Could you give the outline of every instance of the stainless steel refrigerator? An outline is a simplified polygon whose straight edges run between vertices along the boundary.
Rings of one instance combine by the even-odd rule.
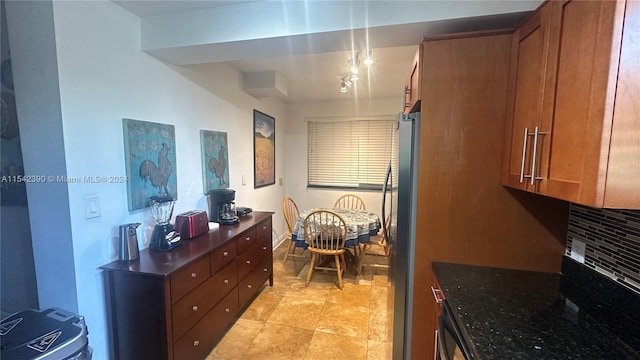
[[[388,301],[388,309],[390,316],[393,344],[393,360],[410,359],[412,316],[413,282],[414,272],[414,252],[416,237],[417,179],[420,127],[420,112],[408,114],[400,114],[394,137],[394,153],[391,159],[383,189],[382,211],[383,219],[390,215],[389,229],[384,228],[390,246],[389,273],[391,284]]]

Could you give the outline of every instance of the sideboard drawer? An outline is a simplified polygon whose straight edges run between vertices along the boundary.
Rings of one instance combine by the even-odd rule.
[[[271,239],[272,227],[272,222],[270,217],[269,219],[262,222],[256,225],[257,237],[258,240],[265,239]]]
[[[205,256],[187,265],[170,276],[171,291],[171,297],[172,303],[176,303],[181,298],[196,287],[208,279],[210,275],[210,270],[209,257]]]
[[[269,277],[273,271],[273,264],[272,255],[269,255],[257,266],[253,268],[249,274],[244,279],[239,281],[238,287],[239,291],[239,306],[243,307],[254,294],[259,290],[261,286]]]
[[[253,244],[256,240],[256,229],[257,228],[253,227],[240,235],[239,235],[237,239],[237,250],[238,254],[241,254]]]
[[[227,264],[234,260],[237,256],[236,245],[236,241],[232,241],[219,249],[214,251],[210,254],[210,258],[211,274],[213,275],[221,269]]]
[[[174,345],[173,349],[174,359],[184,360],[199,359],[204,358],[208,351],[210,351],[211,344],[233,319],[238,310],[238,289],[234,288],[231,292],[210,311]]]
[[[226,295],[237,285],[237,269],[236,262],[234,261],[222,269],[216,274],[188,294],[172,306],[173,330],[174,342],[179,339]]]

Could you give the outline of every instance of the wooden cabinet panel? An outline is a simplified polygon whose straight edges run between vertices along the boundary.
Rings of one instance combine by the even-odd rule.
[[[237,255],[236,246],[236,241],[233,241],[216,251],[211,252],[210,258],[211,274],[213,275],[221,269],[226,265],[235,259]]]
[[[238,310],[238,292],[237,288],[231,292],[210,311],[183,337],[174,345],[174,358],[182,360],[202,359],[210,349],[210,345],[220,334],[233,319]]]
[[[256,231],[255,227],[254,227],[240,235],[237,240],[237,250],[238,254],[242,253],[243,252],[247,249],[253,244],[255,243],[256,239]]]
[[[537,12],[532,15],[514,34],[512,40],[512,59],[510,71],[509,106],[507,114],[510,118],[508,132],[510,141],[505,149],[506,157],[506,169],[502,184],[520,189],[527,189],[531,187],[531,179],[533,160],[531,149],[535,134],[536,128],[540,129],[543,111],[543,100],[545,81],[547,74],[547,53],[549,37],[551,4],[547,3]],[[545,138],[539,137],[538,140],[541,144]]]
[[[173,330],[174,339],[178,339],[183,335],[205,314],[214,306],[232,289],[237,285],[237,271],[236,262],[234,261],[225,267],[194,290],[180,300],[172,306]]]
[[[516,34],[528,34],[539,17],[540,29],[544,29],[544,41],[533,46],[522,41],[514,42],[511,76],[510,121],[507,130],[510,142],[505,146],[504,185],[588,206],[639,209],[640,205],[640,132],[638,123],[637,96],[629,96],[629,89],[640,88],[640,77],[637,73],[639,57],[638,32],[640,15],[636,1],[564,1],[546,2],[530,19],[517,30]],[[525,66],[528,62],[539,65],[540,77],[533,76],[536,69]],[[537,130],[525,136],[525,128]]]
[[[198,260],[182,268],[170,276],[171,288],[171,295],[172,303],[175,303],[190,291],[208,279],[210,274],[209,267],[210,269],[209,257],[203,257]]]
[[[239,295],[239,300],[240,308],[244,306],[260,288],[263,283],[272,276],[273,268],[272,254],[264,258],[258,266],[254,267],[248,275],[238,283]]]
[[[238,279],[241,280],[253,269],[255,268],[257,264],[269,254],[271,253],[270,239],[263,238],[262,240],[257,242],[251,247],[238,257]]]
[[[406,114],[412,112],[419,111],[421,96],[421,65],[422,47],[419,47],[414,56],[405,85],[404,92],[404,108],[403,112]]]

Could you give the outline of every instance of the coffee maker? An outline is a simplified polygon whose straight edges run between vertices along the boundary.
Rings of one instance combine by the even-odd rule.
[[[156,196],[150,197],[150,203],[152,215],[156,223],[151,238],[149,247],[151,250],[168,251],[180,245],[181,243],[181,238],[178,232],[176,232],[174,227],[169,221],[172,215],[174,200],[171,196],[167,195],[163,196]]]
[[[221,225],[229,225],[238,223],[239,221],[235,207],[234,198],[235,200],[235,191],[230,189],[215,189],[209,191],[208,195],[209,215],[209,221],[216,222]]]

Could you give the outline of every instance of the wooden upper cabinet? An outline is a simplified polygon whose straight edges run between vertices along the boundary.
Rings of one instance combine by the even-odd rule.
[[[593,207],[640,209],[640,83],[640,1],[576,1],[546,2],[529,20],[518,29],[513,51],[508,134],[503,179],[505,185]],[[531,38],[537,32],[541,38]]]
[[[407,114],[407,113],[419,111],[419,106],[421,98],[421,70],[422,46],[419,46],[419,49],[417,50],[411,65],[410,71],[405,84],[404,103],[404,113]]]
[[[532,150],[536,129],[538,133],[537,139],[540,146],[548,143],[541,133],[543,112],[544,100],[547,71],[547,54],[549,47],[549,39],[551,3],[546,3],[523,24],[514,34],[512,41],[512,59],[510,69],[509,100],[509,106],[507,114],[510,118],[508,122],[506,152],[509,156],[505,161],[505,170],[502,184],[524,190],[531,190],[533,186],[531,182],[532,167],[536,165],[533,161]]]

